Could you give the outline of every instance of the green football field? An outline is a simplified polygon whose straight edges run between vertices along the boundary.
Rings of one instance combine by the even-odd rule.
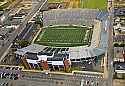
[[[75,46],[87,45],[89,41],[91,41],[92,34],[92,30],[91,30],[87,28],[82,28],[78,27],[80,28],[76,27],[78,28],[74,27],[66,27],[62,26],[64,27],[55,27],[51,28],[53,27],[49,28],[51,27],[45,29],[45,31],[40,33],[35,42],[38,44],[50,46],[64,47]]]
[[[80,0],[80,7],[83,8],[88,8],[101,9],[106,9],[107,5],[107,0]]]

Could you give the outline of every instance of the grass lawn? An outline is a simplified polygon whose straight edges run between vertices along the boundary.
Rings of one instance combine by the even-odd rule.
[[[63,2],[63,0],[48,0],[49,3],[58,3]]]
[[[92,30],[90,30],[87,28],[82,28],[78,27],[80,28],[76,27],[78,28],[74,27],[50,27],[52,28],[48,27],[50,28],[46,28],[43,34],[42,32],[41,32],[35,42],[42,45],[42,44],[44,45],[53,46],[62,47],[60,46],[65,47],[74,46],[87,45],[88,43],[91,39],[92,34]]]
[[[80,3],[80,7],[83,8],[93,8],[98,9],[96,8],[100,9],[104,9],[102,10],[106,9],[107,5],[107,0],[80,0],[81,2]]]

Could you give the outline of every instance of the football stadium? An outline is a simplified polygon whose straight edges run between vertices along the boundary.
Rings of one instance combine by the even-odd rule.
[[[17,51],[16,52],[17,56],[21,57],[22,62],[27,69],[31,69],[33,68],[40,67],[44,70],[65,70],[68,68],[77,67],[82,68],[84,67],[90,69],[97,64],[98,64],[99,59],[105,54],[105,50],[99,46],[104,46],[104,45],[99,43],[101,43],[101,38],[102,22],[97,17],[101,16],[102,15],[103,17],[102,13],[100,14],[99,10],[93,9],[60,9],[62,10],[55,9],[57,10],[44,11],[43,14],[43,26],[36,37],[34,39],[34,43]]]

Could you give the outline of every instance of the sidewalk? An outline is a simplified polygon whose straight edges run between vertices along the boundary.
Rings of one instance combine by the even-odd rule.
[[[42,30],[42,28],[38,27],[36,28],[41,28],[39,30],[32,41],[32,45],[34,43],[39,34]]]
[[[97,47],[99,47],[100,41],[101,28],[101,22],[97,20],[95,20],[95,24],[96,23],[94,27],[92,38],[91,45],[90,46],[94,48]]]

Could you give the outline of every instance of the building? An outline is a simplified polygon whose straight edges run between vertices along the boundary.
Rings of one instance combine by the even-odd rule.
[[[39,68],[43,70],[52,70],[52,71],[56,70],[60,71],[61,70],[65,70],[65,68],[70,68],[71,66],[74,67],[82,67],[86,66],[82,63],[95,64],[96,64],[96,62],[99,57],[100,56],[104,54],[105,53],[104,51],[100,49],[84,48],[76,47],[78,48],[58,48],[54,47],[56,48],[47,47],[36,44],[31,44],[33,45],[30,45],[24,48],[20,49],[19,49],[14,53],[16,53],[16,57],[21,60],[26,69],[37,69]]]

